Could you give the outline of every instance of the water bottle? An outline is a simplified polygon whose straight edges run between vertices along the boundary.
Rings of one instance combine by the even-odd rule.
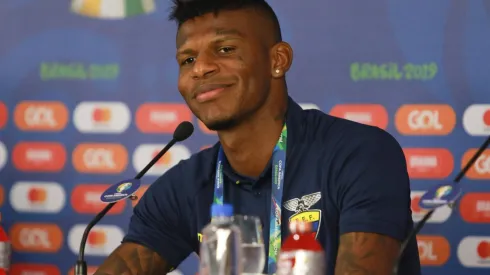
[[[315,238],[315,232],[313,232],[311,223],[299,221],[292,221],[290,224],[290,234],[281,248],[278,256],[277,269],[276,275],[323,275],[326,273],[326,269],[324,251],[321,245]]]
[[[240,228],[233,223],[233,209],[232,205],[226,204],[221,205],[213,204],[211,208],[211,214],[212,218],[211,223],[204,228],[202,234],[202,241],[200,249],[200,260],[199,275],[239,275],[243,272],[242,263],[241,238]]]
[[[1,224],[0,225],[0,275],[4,275],[8,274],[8,270],[10,265],[10,260],[11,248],[9,239],[7,234],[3,228]],[[1,215],[0,217],[0,222],[1,220]]]

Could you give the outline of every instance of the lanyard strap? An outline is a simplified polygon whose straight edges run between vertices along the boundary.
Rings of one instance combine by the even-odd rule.
[[[281,244],[281,211],[284,179],[286,164],[287,127],[284,125],[279,139],[273,151],[273,170],[271,199],[270,220],[269,247],[268,263],[267,274],[274,274],[276,270],[277,257]],[[214,196],[213,202],[216,204],[223,204],[224,198],[223,170],[224,152],[220,146],[218,156],[216,170]]]

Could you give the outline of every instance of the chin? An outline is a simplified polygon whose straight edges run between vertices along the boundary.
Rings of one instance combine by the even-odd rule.
[[[205,123],[203,120],[203,122],[209,130],[215,131],[219,131],[228,130],[232,128],[237,125],[237,120],[232,118],[228,119],[214,120],[207,120]]]

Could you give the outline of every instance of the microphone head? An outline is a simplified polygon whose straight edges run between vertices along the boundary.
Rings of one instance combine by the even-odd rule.
[[[185,140],[191,136],[194,130],[194,127],[192,123],[188,121],[182,121],[177,127],[173,134],[173,139],[177,141],[178,142]]]

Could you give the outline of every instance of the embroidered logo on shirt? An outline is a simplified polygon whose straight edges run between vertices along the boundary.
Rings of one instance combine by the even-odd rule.
[[[321,192],[317,192],[311,194],[305,195],[300,198],[294,198],[285,202],[284,204],[284,208],[290,211],[295,212],[289,219],[290,222],[296,220],[304,221],[312,223],[314,233],[316,238],[319,232],[321,221],[321,209],[309,209],[321,200]]]

